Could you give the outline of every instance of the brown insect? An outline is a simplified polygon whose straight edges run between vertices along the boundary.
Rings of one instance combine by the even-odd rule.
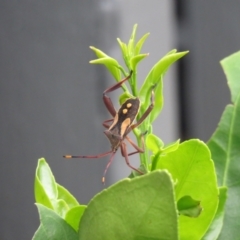
[[[144,149],[143,134],[142,135],[142,149],[138,146],[127,136],[133,129],[137,127],[145,120],[152,110],[154,106],[154,94],[152,90],[151,97],[151,102],[149,106],[145,112],[136,123],[134,123],[140,108],[140,98],[130,98],[125,101],[117,112],[116,111],[111,100],[107,95],[107,93],[111,92],[121,87],[122,84],[131,78],[132,72],[131,70],[131,74],[114,85],[106,89],[103,93],[103,100],[106,107],[113,118],[104,121],[103,126],[108,129],[104,131],[111,144],[111,150],[107,152],[100,154],[91,156],[80,156],[66,155],[62,157],[67,158],[100,158],[105,156],[111,154],[110,159],[105,169],[102,179],[102,183],[105,183],[105,176],[107,171],[113,160],[115,154],[120,146],[122,156],[125,158],[126,163],[130,168],[139,173],[143,174],[141,171],[131,165],[129,161],[128,156],[138,153],[143,153]],[[136,151],[128,153],[126,147],[125,139],[131,144]]]

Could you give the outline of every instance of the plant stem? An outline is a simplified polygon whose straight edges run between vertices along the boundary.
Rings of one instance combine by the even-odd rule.
[[[133,72],[132,77],[131,87],[133,96],[137,97],[138,96],[137,83],[136,78],[136,74],[137,73]]]
[[[148,148],[147,150],[145,145],[144,147],[145,151],[144,152],[139,154],[140,158],[141,165],[143,165],[146,169],[148,172],[149,161]],[[133,131],[136,137],[138,145],[141,148],[143,148],[142,144],[141,135],[144,131],[143,127],[139,127],[141,128],[141,130],[137,129],[134,129]],[[145,143],[145,138],[144,141]]]

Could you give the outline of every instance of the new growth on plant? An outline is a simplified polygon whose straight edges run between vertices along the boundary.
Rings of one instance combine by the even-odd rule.
[[[212,240],[239,239],[239,222],[240,214],[240,205],[237,200],[240,196],[239,167],[240,145],[240,87],[239,76],[240,52],[225,59],[221,62],[227,76],[232,96],[232,104],[227,106],[217,130],[207,144],[197,139],[192,139],[182,142],[178,140],[165,146],[162,140],[154,134],[152,124],[161,112],[163,105],[163,78],[169,67],[188,52],[178,52],[174,49],[168,53],[155,64],[149,72],[142,86],[137,86],[137,72],[138,64],[149,54],[141,52],[142,47],[149,34],[146,34],[136,42],[136,33],[137,25],[134,25],[132,34],[127,44],[117,39],[126,66],[121,66],[118,61],[95,47],[90,47],[98,58],[89,62],[93,64],[104,64],[117,82],[117,83],[106,90],[106,94],[120,86],[124,91],[119,98],[121,112],[123,117],[119,130],[128,133],[129,120],[124,116],[132,107],[125,99],[140,99],[139,112],[133,116],[139,124],[133,130],[138,144],[137,148],[141,148],[143,141],[146,145],[145,151],[140,154],[140,168],[136,170],[146,174],[138,176],[135,171],[129,176],[132,178],[125,178],[94,196],[87,206],[81,204],[63,187],[57,183],[48,165],[44,159],[40,159],[37,167],[34,187],[36,203],[40,217],[40,225],[33,238],[35,240],[46,239],[79,240],[120,240],[125,239],[132,240],[139,239],[146,240],[150,239],[193,240]],[[107,108],[113,117],[112,121],[116,123],[116,113],[112,106],[107,104]],[[112,129],[107,121],[105,121],[108,133],[111,140]],[[155,95],[154,108],[146,114],[147,109],[153,104],[153,90]],[[227,200],[227,186],[229,190],[229,195]]]
[[[123,74],[126,78],[132,70],[132,75],[129,81],[130,90],[126,85],[122,85],[123,93],[119,98],[120,105],[128,98],[136,97],[140,99],[140,107],[139,112],[136,118],[137,122],[145,112],[151,104],[151,93],[154,88],[155,100],[155,104],[153,109],[147,118],[143,121],[139,127],[134,129],[133,131],[136,137],[139,147],[141,147],[141,137],[143,133],[146,133],[143,138],[147,138],[148,145],[146,151],[140,154],[141,168],[145,172],[149,172],[151,169],[149,158],[148,150],[151,149],[152,140],[163,143],[159,140],[155,139],[158,137],[152,135],[152,124],[162,110],[163,104],[163,78],[169,67],[176,61],[188,53],[188,51],[182,52],[178,52],[174,49],[168,53],[155,64],[149,72],[142,86],[139,88],[137,84],[137,71],[138,65],[143,59],[149,55],[148,53],[141,53],[141,50],[144,43],[149,35],[149,33],[146,34],[136,42],[136,35],[137,25],[134,25],[132,33],[127,45],[118,38],[117,40],[119,44],[125,64],[127,69],[119,64],[117,60],[109,56],[100,50],[94,47],[90,47],[95,53],[98,59],[89,62],[93,64],[104,64],[118,83],[121,79]],[[178,145],[178,141],[171,146],[168,146],[168,151],[173,148],[174,150],[174,144]]]

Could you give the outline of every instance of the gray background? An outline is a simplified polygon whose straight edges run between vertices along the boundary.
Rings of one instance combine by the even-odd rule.
[[[123,1],[88,1],[20,1],[0,1],[0,99],[1,119],[0,130],[1,136],[0,197],[0,239],[31,239],[39,224],[37,211],[34,205],[33,187],[35,170],[38,158],[45,157],[50,165],[57,181],[71,191],[81,203],[87,203],[92,196],[103,188],[100,180],[108,158],[96,160],[65,160],[60,157],[64,154],[95,154],[109,150],[109,144],[103,133],[101,122],[109,116],[101,100],[103,90],[114,82],[103,66],[91,65],[88,62],[96,57],[88,48],[92,44],[119,60],[121,56],[115,39],[119,37],[124,41],[128,40],[134,23],[138,23],[138,38],[147,32],[152,32],[143,50],[150,53],[148,60],[140,64],[139,77],[141,82],[151,67],[163,54],[176,47],[180,50],[190,50],[190,54],[182,60],[178,67],[174,66],[165,78],[165,106],[162,114],[155,124],[155,132],[167,143],[181,137],[182,140],[191,137],[195,137],[207,140],[214,130],[224,107],[230,100],[225,78],[218,61],[239,49],[240,35],[238,26],[240,21],[238,1],[216,3],[216,1],[179,1],[159,0],[145,1],[141,0]],[[107,175],[107,186],[130,173],[122,158],[117,156]],[[120,91],[110,96],[118,96]]]
[[[181,136],[186,139],[196,137],[206,141],[212,134],[215,129],[226,104],[230,103],[230,95],[225,76],[220,65],[219,61],[240,49],[240,32],[239,28],[240,16],[240,2],[232,0],[230,1],[196,1],[184,0],[176,1],[178,21],[178,35],[180,48],[186,49],[190,50],[190,54],[181,62],[182,65],[180,71],[179,78],[181,97],[180,114],[182,114],[181,119]]]

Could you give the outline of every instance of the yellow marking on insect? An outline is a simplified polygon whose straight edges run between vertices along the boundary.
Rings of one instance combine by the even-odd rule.
[[[122,110],[123,114],[125,114],[129,111],[126,109],[124,109]]]
[[[72,158],[72,155],[66,155],[63,157],[68,158]]]
[[[130,126],[131,120],[130,118],[127,118],[122,122],[121,127],[121,134],[120,132],[121,136],[123,136],[126,131],[126,129]]]
[[[129,103],[127,104],[127,108],[129,108],[133,105],[130,103]]]
[[[112,124],[109,128],[110,131],[113,127],[114,126],[115,126],[118,121],[118,114],[117,112],[115,116]]]

